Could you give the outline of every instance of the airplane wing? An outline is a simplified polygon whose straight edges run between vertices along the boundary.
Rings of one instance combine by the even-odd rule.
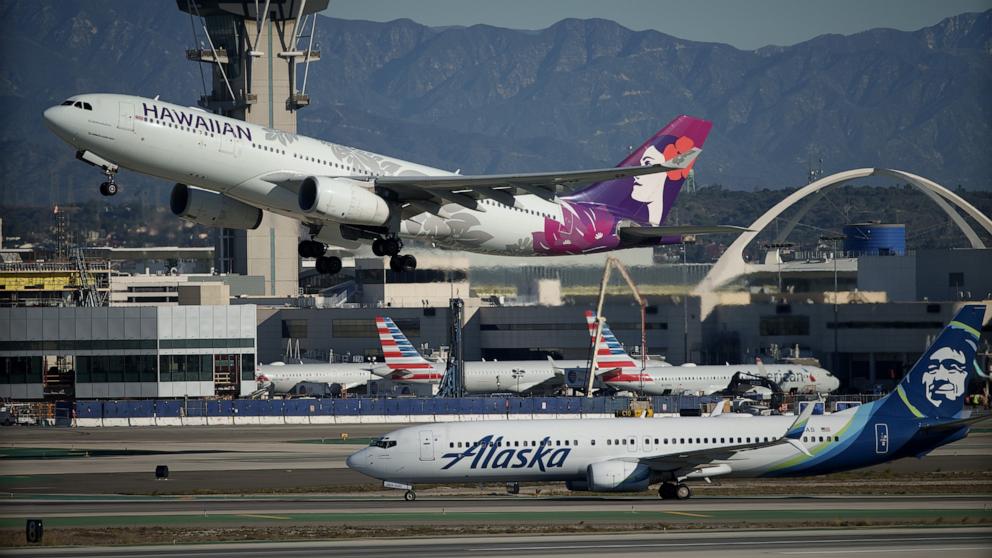
[[[521,194],[532,194],[549,199],[553,198],[561,187],[688,168],[702,150],[694,148],[660,164],[575,171],[483,175],[393,176],[381,176],[373,179],[376,188],[391,191],[399,202],[421,204],[435,210],[446,203],[454,203],[480,211],[486,210],[477,202],[482,199],[489,199],[508,206],[515,205],[514,196]],[[266,174],[262,179],[296,193],[308,175],[289,171]],[[336,176],[333,178],[350,178],[361,181],[370,180],[369,176]]]
[[[807,455],[811,455],[807,449],[799,442],[805,430],[806,425],[815,408],[815,403],[811,402],[797,418],[786,432],[780,437],[764,441],[758,441],[740,444],[637,458],[622,458],[628,461],[634,460],[647,465],[654,470],[671,472],[678,471],[689,471],[707,465],[730,460],[739,452],[775,446],[785,443],[793,445],[797,450]]]
[[[706,234],[738,234],[752,230],[744,227],[725,225],[716,226],[623,226],[618,229],[618,233],[621,239],[631,241],[636,241],[648,239],[655,239],[667,236],[699,235]]]

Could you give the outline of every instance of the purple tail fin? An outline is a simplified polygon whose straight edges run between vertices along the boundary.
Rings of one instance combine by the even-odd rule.
[[[626,178],[609,180],[595,183],[576,193],[563,198],[570,203],[590,203],[604,206],[619,218],[629,219],[644,225],[660,225],[667,215],[688,175],[689,169]],[[616,166],[621,167],[647,165],[667,160],[692,148],[701,148],[712,126],[712,122],[685,115],[676,118],[631,153]]]

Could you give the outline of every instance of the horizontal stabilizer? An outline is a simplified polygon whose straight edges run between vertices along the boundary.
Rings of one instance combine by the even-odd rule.
[[[713,226],[675,226],[665,226],[621,227],[618,231],[619,236],[625,240],[637,240],[670,236],[713,234],[736,234],[752,231],[748,228],[736,226],[723,225]]]

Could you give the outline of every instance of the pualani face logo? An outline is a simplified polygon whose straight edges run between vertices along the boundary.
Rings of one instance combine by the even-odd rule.
[[[502,436],[493,440],[493,435],[487,435],[461,453],[452,453],[444,454],[441,459],[451,459],[441,470],[447,470],[463,460],[472,457],[470,469],[497,469],[501,468],[526,469],[537,467],[543,472],[551,468],[562,468],[572,448],[554,448],[550,446],[550,437],[545,437],[538,447],[527,447],[523,448],[509,447],[502,447]]]
[[[957,350],[950,347],[942,347],[931,354],[927,363],[927,367],[922,376],[925,396],[934,407],[940,407],[942,403],[956,400],[964,394],[968,372],[967,365],[968,359],[965,350]]]

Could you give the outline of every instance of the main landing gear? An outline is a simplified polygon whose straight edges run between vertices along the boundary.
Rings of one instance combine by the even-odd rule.
[[[415,501],[416,499],[416,493],[411,489],[412,490],[407,490],[404,494],[404,500],[407,501]]]
[[[390,256],[390,269],[395,272],[414,271],[418,265],[415,257],[411,255],[400,255],[403,245],[402,240],[393,235],[375,239],[372,244],[372,251],[377,256]]]
[[[337,274],[342,268],[342,263],[340,258],[332,256],[324,256],[327,246],[320,242],[312,240],[304,240],[299,243],[298,250],[300,257],[305,258],[315,258],[315,268],[319,274]]]
[[[677,484],[670,482],[664,482],[659,488],[659,495],[661,499],[671,499],[684,500],[691,497],[691,490],[686,484],[682,483]]]

